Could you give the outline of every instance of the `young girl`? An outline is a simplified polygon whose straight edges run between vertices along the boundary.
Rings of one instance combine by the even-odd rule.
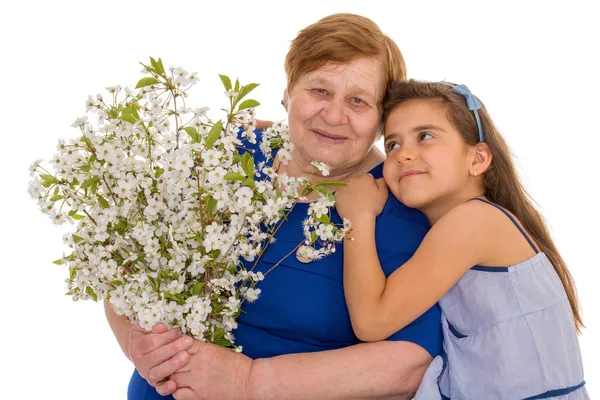
[[[336,206],[340,215],[353,221],[353,232],[344,244],[344,290],[355,334],[363,341],[378,341],[401,329],[438,302],[441,308],[445,352],[431,363],[415,399],[587,399],[577,332],[583,326],[572,277],[558,252],[540,215],[534,207],[518,178],[506,144],[494,126],[487,112],[464,85],[410,81],[392,84],[384,106],[385,147],[387,154],[383,179],[375,180],[369,175],[349,180],[349,186],[336,192]],[[386,279],[381,269],[375,244],[375,221],[387,198],[388,188],[399,201],[424,213],[432,227],[414,256]]]

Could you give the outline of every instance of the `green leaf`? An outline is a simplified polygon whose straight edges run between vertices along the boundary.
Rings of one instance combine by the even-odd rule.
[[[255,187],[255,181],[253,177],[247,177],[242,183],[243,185],[248,187],[253,188]]]
[[[234,153],[232,162],[234,166],[235,165],[237,164],[242,160],[242,156],[238,155],[240,154],[236,152],[237,153]]]
[[[62,195],[56,195],[52,196],[49,200],[52,202],[54,202],[62,199],[65,197]]]
[[[246,174],[249,177],[254,175],[254,162],[251,155],[247,152],[243,154],[241,162],[241,166],[243,170]],[[251,169],[248,168],[249,164],[252,163],[252,165]]]
[[[312,232],[311,233],[311,239],[310,244],[314,244],[316,241],[318,237],[317,233],[314,231]]]
[[[236,79],[235,86],[233,91],[236,92],[238,92],[240,87],[239,81],[240,80]]]
[[[97,176],[92,176],[92,177],[83,182],[80,188],[82,189],[86,189],[90,187],[95,182],[99,179],[98,178]]]
[[[223,328],[216,328],[213,334],[213,338],[216,339],[223,338],[225,332]]]
[[[109,283],[110,285],[115,286],[121,286],[123,284],[122,281],[118,280],[111,280]]]
[[[244,101],[239,105],[238,110],[243,110],[245,109],[259,106],[261,104],[257,101],[252,99],[249,99]]]
[[[164,67],[163,67],[161,59],[159,57],[158,63],[154,58],[150,57],[151,64],[154,70],[154,72],[160,75],[164,74]]]
[[[227,174],[224,177],[225,180],[239,180],[241,181],[247,178],[242,174],[238,172],[231,172]]]
[[[56,178],[54,176],[47,174],[40,174],[39,177],[46,183],[53,183],[57,182]]]
[[[172,294],[167,292],[163,292],[164,297],[173,301],[174,301],[180,305],[183,305],[185,302],[181,294]]]
[[[254,180],[254,176],[255,168],[254,160],[252,156],[250,156],[248,160],[246,162],[246,169],[249,178],[253,178],[251,179]]]
[[[317,221],[322,223],[324,224],[328,224],[330,223],[330,219],[328,215],[326,214],[321,214],[321,216],[316,218]]]
[[[322,186],[317,186],[319,185],[315,186],[315,190],[325,196],[329,198],[329,200],[334,201],[335,201],[334,195],[332,193]]]
[[[63,259],[62,258],[54,261],[53,262],[54,264],[59,265],[63,265],[64,263]]]
[[[87,149],[91,151],[91,150],[93,147],[92,143],[89,138],[85,137],[87,136],[82,136],[80,140],[82,142],[87,145]]]
[[[109,208],[109,204],[107,200],[99,194],[97,195],[97,199],[102,208]]]
[[[214,144],[219,137],[221,133],[222,129],[222,121],[220,120],[214,124],[209,133],[207,139],[206,137],[205,147],[208,149],[212,148]]]
[[[162,168],[157,168],[154,174],[155,178],[159,178],[164,172],[165,170]]]
[[[200,141],[199,135],[197,130],[195,128],[191,127],[184,127],[183,130],[185,130],[194,143],[199,143]]]
[[[211,213],[215,211],[218,201],[211,196],[207,196],[209,197],[206,197],[205,202],[206,210]]]
[[[158,286],[156,281],[152,276],[148,275],[148,280],[153,290],[153,291],[158,292]]]
[[[158,66],[157,72],[162,75],[163,74],[165,73],[164,66],[162,61],[160,57],[157,62]]]
[[[224,347],[232,347],[233,345],[230,341],[224,338],[217,338],[219,339],[214,339],[213,344],[215,344]]]
[[[277,138],[272,138],[269,143],[272,150],[273,149],[279,148],[283,146],[283,139],[280,137],[275,137]]]
[[[217,249],[216,250],[212,250],[209,254],[210,257],[216,260],[220,255],[221,254],[221,250]]]
[[[79,243],[79,242],[84,240],[83,237],[79,236],[75,234],[71,234],[72,238],[75,243]]]
[[[201,294],[204,288],[205,284],[204,282],[199,282],[195,284],[190,290],[191,295],[196,295],[196,296]]]
[[[232,87],[232,86],[230,78],[228,76],[219,74],[219,76],[222,82],[226,92],[233,88]]]
[[[156,79],[152,77],[144,77],[146,78],[142,78],[136,85],[136,89],[148,86],[159,83],[160,82]]]
[[[98,187],[100,183],[99,177],[91,184],[90,189],[91,194],[95,194],[97,191]]]
[[[234,104],[236,104],[254,89],[260,84],[252,83],[247,85],[242,86],[240,91],[238,95],[235,100]]]
[[[348,186],[346,182],[340,181],[321,181],[317,183],[316,182],[315,186]]]
[[[139,118],[139,116],[134,108],[133,108],[129,106],[123,109],[119,118],[120,119],[124,121],[126,121],[132,124],[136,124],[135,123]],[[137,114],[137,119],[136,117]]]
[[[95,293],[93,289],[89,286],[87,286],[86,289],[86,294],[87,294],[96,302],[98,301],[98,297]]]
[[[71,217],[72,219],[77,221],[81,220],[85,218],[85,216],[78,214],[75,214],[71,215]]]
[[[151,57],[150,58],[151,66],[154,68],[152,68],[157,74],[157,70],[156,69],[158,65],[155,59]]]

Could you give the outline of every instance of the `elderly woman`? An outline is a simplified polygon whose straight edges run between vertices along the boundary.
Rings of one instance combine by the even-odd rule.
[[[129,399],[158,399],[170,394],[177,399],[338,399],[386,397],[410,398],[417,388],[428,364],[441,350],[440,314],[437,306],[429,310],[413,323],[382,342],[362,344],[354,335],[344,298],[342,251],[308,264],[292,251],[303,239],[301,224],[309,205],[300,203],[296,206],[261,259],[257,269],[264,272],[291,252],[260,284],[261,296],[255,303],[245,304],[235,335],[237,344],[243,346],[243,354],[184,337],[176,330],[159,325],[149,333],[116,316],[107,306],[107,316],[121,346],[136,367],[129,388]],[[283,97],[294,147],[292,163],[279,165],[279,171],[292,176],[313,176],[311,162],[315,160],[326,163],[332,168],[328,180],[342,180],[369,172],[376,177],[381,177],[384,155],[373,145],[379,135],[382,101],[388,82],[405,78],[405,65],[398,46],[369,19],[351,14],[337,14],[325,18],[301,31],[292,44],[285,62],[288,83]],[[422,214],[406,207],[391,196],[377,222],[377,246],[383,269],[387,276],[410,258],[428,230],[428,222]],[[342,222],[332,210],[333,221]]]

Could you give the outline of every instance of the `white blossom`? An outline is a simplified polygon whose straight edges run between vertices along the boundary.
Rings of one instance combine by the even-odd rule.
[[[247,270],[243,261],[254,265],[268,242],[277,243],[273,234],[296,202],[307,199],[302,193],[316,190],[309,180],[279,174],[273,167],[274,153],[285,163],[291,159],[294,149],[287,125],[277,122],[257,137],[254,109],[229,110],[222,130],[211,146],[207,138],[216,119],[208,117],[209,107],[194,107],[182,104],[188,89],[198,81],[198,75],[177,66],[158,76],[159,82],[136,90],[115,85],[106,87],[108,95],[89,96],[85,104],[87,115],[75,119],[73,139],[61,139],[46,169],[38,159],[28,168],[31,176],[28,192],[40,209],[56,224],[74,224],[63,240],[70,252],[55,261],[69,269],[67,288],[73,300],[108,299],[115,312],[149,330],[160,321],[200,340],[211,340],[218,329],[222,338],[233,343],[237,317],[247,302],[260,301],[263,272]],[[311,204],[303,228],[305,243],[298,251],[309,259],[316,260],[335,251],[335,245],[351,227],[346,220],[341,227],[328,220],[333,200],[323,194]],[[314,163],[315,168],[325,177],[328,171],[323,163]],[[227,96],[236,99],[241,90],[226,89]],[[194,128],[198,135],[195,141],[192,130],[182,134],[181,126]],[[155,59],[148,68],[158,68]],[[255,165],[247,165],[250,155]]]

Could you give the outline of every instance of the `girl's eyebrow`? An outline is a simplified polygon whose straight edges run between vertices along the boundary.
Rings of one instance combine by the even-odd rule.
[[[410,131],[414,132],[418,132],[426,130],[435,130],[443,132],[445,132],[446,131],[442,128],[434,125],[428,124],[416,126],[410,129]],[[400,136],[401,136],[401,134],[396,132],[393,132],[388,135],[384,135],[384,141],[393,138]]]
[[[444,132],[446,131],[442,128],[434,125],[428,124],[425,125],[423,125],[417,126],[412,128],[411,131],[415,132],[419,131],[428,130],[436,130]]]

